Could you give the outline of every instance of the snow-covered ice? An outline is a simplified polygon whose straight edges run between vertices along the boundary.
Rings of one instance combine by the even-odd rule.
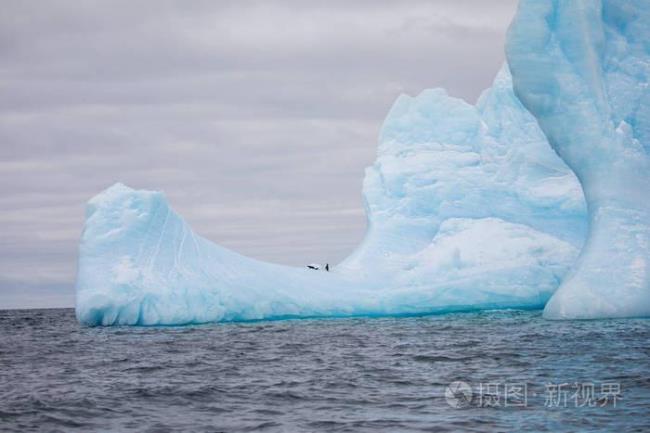
[[[597,0],[553,1],[521,0],[518,12],[509,32],[507,47],[508,59],[513,72],[516,92],[527,108],[535,115],[553,147],[580,179],[589,208],[590,231],[586,244],[574,268],[545,308],[545,318],[591,318],[650,316],[650,0]]]

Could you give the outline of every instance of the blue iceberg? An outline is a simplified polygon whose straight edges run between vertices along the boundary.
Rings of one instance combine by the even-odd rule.
[[[76,312],[79,322],[89,325],[161,325],[299,317],[410,315],[498,308],[543,308],[579,255],[588,229],[586,207],[580,184],[572,172],[552,150],[534,118],[514,95],[509,69],[505,66],[475,106],[447,95],[443,89],[426,90],[416,97],[399,96],[383,124],[376,163],[366,171],[363,189],[368,218],[368,231],[359,249],[330,272],[280,266],[247,258],[198,236],[171,207],[161,192],[137,191],[117,183],[89,201],[80,247]]]
[[[592,318],[650,316],[650,2],[646,0],[555,1],[522,0],[508,36],[507,55],[513,74],[516,93],[524,104],[537,118],[551,145],[576,174],[583,188],[589,211],[589,235],[579,258],[569,275],[547,305],[544,314],[548,318]]]

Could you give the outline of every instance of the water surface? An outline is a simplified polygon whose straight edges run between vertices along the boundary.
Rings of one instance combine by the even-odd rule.
[[[650,431],[650,319],[567,322],[544,322],[540,312],[487,312],[412,318],[303,320],[175,327],[125,328],[84,328],[77,323],[72,310],[0,311],[0,431],[233,431],[308,432],[511,431]],[[472,389],[469,397],[462,387],[447,385],[460,380]],[[506,406],[506,386],[511,396]],[[525,388],[525,399],[517,391]]]

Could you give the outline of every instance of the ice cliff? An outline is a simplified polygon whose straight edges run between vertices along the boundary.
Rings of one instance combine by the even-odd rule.
[[[441,89],[423,91],[418,97],[400,96],[382,126],[377,162],[366,171],[363,189],[369,224],[367,235],[357,250],[330,273],[263,263],[232,252],[196,235],[182,218],[174,212],[162,193],[133,190],[118,183],[89,201],[80,248],[76,311],[79,322],[90,325],[136,324],[141,325],[175,324],[297,317],[422,314],[488,308],[543,308],[579,254],[587,228],[586,208],[577,178],[552,150],[534,118],[515,97],[508,68],[503,67],[492,88],[486,91],[475,106],[449,96]]]
[[[524,104],[537,118],[551,145],[577,175],[583,188],[589,210],[589,235],[579,260],[545,308],[545,318],[591,318],[650,316],[650,1],[646,0],[521,0],[518,12],[509,32],[507,52],[513,74],[516,93]]]

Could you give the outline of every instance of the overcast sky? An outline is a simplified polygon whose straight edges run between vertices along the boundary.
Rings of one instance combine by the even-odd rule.
[[[366,222],[361,199],[362,170],[374,161],[379,128],[394,99],[402,92],[415,94],[428,87],[446,87],[451,94],[474,102],[481,90],[489,86],[503,60],[504,34],[516,7],[516,0],[341,1],[138,1],[46,1],[2,0],[0,28],[0,308],[73,306],[78,243],[86,200],[118,180],[135,188],[164,190],[176,210],[185,217],[199,234],[234,250],[263,260],[292,265],[341,261],[363,237]]]

